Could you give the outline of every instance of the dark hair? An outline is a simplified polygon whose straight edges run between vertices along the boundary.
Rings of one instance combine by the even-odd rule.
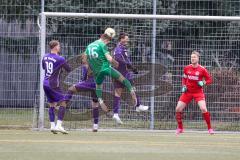
[[[49,46],[51,50],[52,49],[56,46],[60,44],[59,41],[55,40],[53,40],[49,42]]]
[[[124,32],[122,32],[119,34],[118,41],[119,41],[127,36],[128,36],[128,34]]]

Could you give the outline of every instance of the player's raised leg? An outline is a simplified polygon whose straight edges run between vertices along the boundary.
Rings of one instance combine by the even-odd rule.
[[[112,116],[108,114],[110,114],[110,113],[109,109],[105,103],[104,102],[102,98],[102,84],[100,84],[96,83],[96,91],[95,92],[98,99],[99,104],[104,112],[106,112],[107,116]]]
[[[116,80],[118,80],[120,82],[127,88],[128,92],[130,92],[133,102],[133,103],[136,108],[137,104],[137,98],[134,88],[131,84],[129,80],[124,77],[121,73],[111,67],[107,70],[106,71],[108,75],[109,75]]]
[[[200,108],[201,109],[203,118],[206,122],[209,134],[214,134],[214,132],[211,126],[211,116],[207,109],[206,105],[206,101],[204,100],[200,100],[199,102],[198,100],[198,105]]]
[[[178,124],[176,131],[176,135],[178,135],[184,132],[183,123],[182,119],[183,119],[182,117],[183,111],[187,104],[185,102],[179,101],[178,102],[176,108],[176,116],[177,126]]]
[[[130,82],[117,71],[111,67],[108,67],[99,73],[96,77],[96,94],[98,98],[99,103],[102,109],[106,111],[108,114],[108,108],[105,104],[102,99],[102,84],[104,80],[105,76],[109,76],[121,82],[127,89],[130,93],[132,97],[134,106],[136,106],[137,102],[137,100],[135,92]]]
[[[97,97],[95,93],[96,85],[92,76],[87,76],[87,73],[82,75],[86,78],[81,79],[84,81],[81,81],[78,83],[70,87],[69,87],[67,96],[70,100],[72,97],[72,96],[74,93],[82,91],[91,92],[92,102],[92,106],[93,124],[93,132],[97,132],[98,130],[99,112],[99,105]]]

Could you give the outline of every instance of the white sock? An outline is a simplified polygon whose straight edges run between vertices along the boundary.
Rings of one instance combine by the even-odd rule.
[[[57,125],[55,126],[59,127],[62,126],[62,121],[61,120],[57,120]]]
[[[55,122],[50,122],[51,128],[55,128]]]
[[[93,128],[98,128],[98,124],[93,124]]]
[[[114,116],[118,116],[117,117],[119,116],[118,113],[114,113],[113,117]]]

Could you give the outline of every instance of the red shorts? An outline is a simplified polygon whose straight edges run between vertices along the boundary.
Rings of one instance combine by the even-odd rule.
[[[193,93],[186,92],[184,93],[180,96],[179,101],[181,101],[187,104],[193,99],[197,102],[202,101],[200,100],[205,100],[205,94],[203,92],[199,92]]]

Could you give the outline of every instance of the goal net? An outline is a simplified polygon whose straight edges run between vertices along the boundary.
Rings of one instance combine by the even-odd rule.
[[[144,113],[137,113],[134,108],[128,102],[128,94],[125,90],[121,103],[120,112],[120,116],[124,124],[119,127],[111,118],[107,118],[103,113],[100,117],[100,128],[117,129],[176,129],[175,114],[175,109],[178,99],[181,94],[181,81],[184,66],[190,63],[190,54],[193,50],[197,50],[201,53],[200,63],[208,69],[213,78],[213,84],[204,88],[206,95],[207,106],[212,115],[213,126],[218,130],[238,130],[240,127],[239,123],[240,117],[240,99],[239,74],[240,62],[239,45],[240,28],[239,17],[184,16],[144,15],[112,14],[70,13],[48,13],[43,13],[41,17],[41,55],[48,51],[48,42],[53,39],[59,40],[62,48],[61,53],[75,69],[71,73],[67,75],[63,83],[68,86],[76,83],[81,80],[81,69],[79,65],[74,64],[76,57],[80,55],[86,48],[88,44],[98,39],[107,27],[113,27],[116,31],[117,35],[121,32],[125,32],[129,35],[130,41],[128,47],[130,57],[133,64],[139,69],[139,74],[134,75],[134,79],[137,93],[141,98],[142,104],[150,106],[149,111]],[[66,128],[77,129],[90,128],[92,124],[91,99],[90,93],[80,92],[74,96],[66,114],[65,121]],[[201,112],[195,102],[191,102],[184,111],[184,124],[186,128],[195,129],[203,129],[207,126],[203,120]],[[48,127],[47,104],[44,98],[43,92],[41,89],[39,109],[39,127]],[[112,82],[111,78],[106,78],[103,91],[104,93],[103,99],[112,107],[114,94]],[[117,37],[109,45],[109,50],[113,51],[117,43]]]

